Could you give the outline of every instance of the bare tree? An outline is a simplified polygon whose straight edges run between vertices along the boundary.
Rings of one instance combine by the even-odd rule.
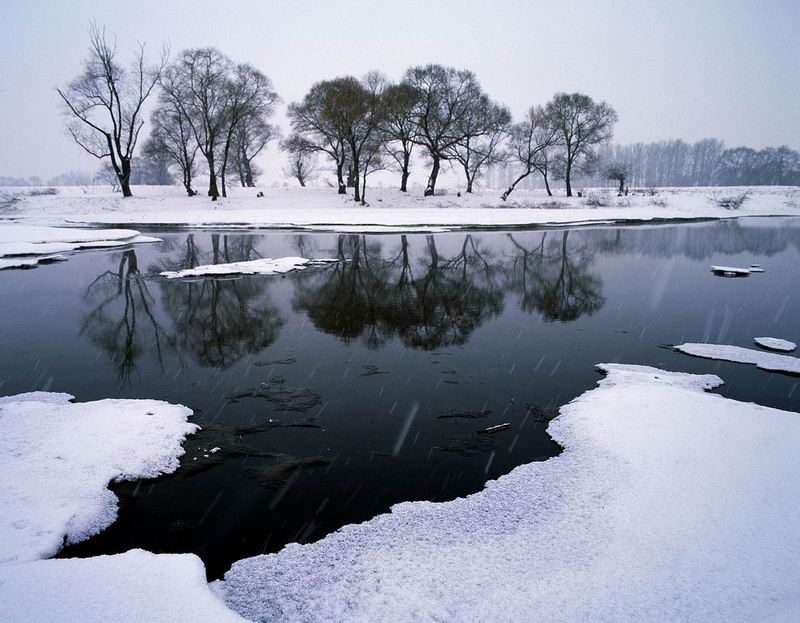
[[[284,171],[287,176],[296,178],[301,187],[305,187],[307,181],[313,178],[316,170],[316,148],[298,135],[292,135],[281,143],[281,149],[285,151],[289,154],[289,167]]]
[[[90,31],[90,43],[89,54],[79,75],[65,87],[56,89],[65,106],[64,114],[72,120],[68,124],[68,131],[77,144],[91,155],[99,159],[110,158],[111,165],[118,179],[124,197],[132,197],[130,186],[131,163],[139,134],[144,122],[141,117],[143,105],[152,92],[167,61],[167,51],[163,50],[159,63],[152,65],[146,64],[143,44],[138,44],[138,50],[131,68],[126,71],[117,61],[117,49],[116,38],[110,44],[106,38],[105,31],[92,24]]]
[[[198,146],[190,126],[189,120],[168,95],[163,93],[159,100],[159,107],[153,110],[151,117],[152,130],[144,146],[145,153],[165,158],[177,167],[181,175],[181,181],[188,195],[193,196],[198,193],[192,189],[192,183],[196,170],[195,162]]]
[[[257,141],[261,144],[249,160],[245,151],[243,159],[245,170],[250,170],[249,185],[253,186],[251,161],[276,134],[276,128],[267,123],[274,111],[274,107],[280,100],[268,77],[251,65],[247,64],[239,64],[234,67],[232,76],[228,81],[228,108],[222,153],[220,175],[222,183],[222,196],[227,197],[226,180],[227,166],[230,158],[231,150],[235,143],[234,139],[244,127],[245,139],[249,128],[251,135],[259,134]],[[246,140],[238,146],[246,146]]]
[[[326,84],[327,97],[325,101],[324,116],[331,120],[332,126],[348,147],[349,154],[350,174],[356,203],[361,201],[361,174],[365,149],[369,145],[375,143],[375,136],[379,133],[383,114],[383,92],[386,82],[384,77],[376,72],[370,72],[362,81],[352,77],[337,78]],[[376,156],[371,154],[371,161]]]
[[[164,71],[161,81],[163,90],[188,122],[199,150],[206,159],[209,177],[208,195],[215,202],[219,196],[218,177],[218,161],[224,144],[225,134],[231,116],[229,77],[232,72],[233,64],[230,59],[214,48],[198,48],[184,51],[174,63]]]
[[[324,153],[333,160],[337,177],[339,194],[347,194],[344,173],[348,158],[348,147],[345,140],[341,134],[341,128],[334,121],[328,113],[329,108],[330,82],[320,82],[313,85],[301,103],[293,103],[288,106],[288,113],[294,134],[302,139],[313,153]]]
[[[594,149],[611,138],[614,124],[618,118],[616,112],[605,102],[594,102],[591,97],[578,93],[557,93],[547,105],[546,114],[559,132],[563,149],[563,163],[562,172],[566,187],[566,195],[572,197],[572,188],[571,183],[573,171],[585,170],[594,155]]]
[[[424,196],[432,196],[435,192],[435,188],[442,162],[450,159],[449,149],[464,139],[465,118],[474,102],[481,94],[479,83],[472,72],[432,64],[413,67],[407,70],[402,82],[417,91],[419,98],[414,110],[414,117],[417,128],[414,141],[426,149],[431,160],[432,166]]]
[[[260,173],[253,161],[266,147],[271,141],[280,137],[280,129],[267,121],[264,117],[257,117],[247,116],[240,121],[234,135],[233,158],[238,176],[243,187],[255,187],[255,181]]]
[[[500,162],[506,157],[501,147],[512,116],[507,108],[494,103],[484,94],[473,100],[461,123],[462,139],[446,150],[449,158],[459,163],[464,171],[466,182],[466,193],[472,193],[474,182],[483,167]]]
[[[407,192],[407,183],[410,173],[410,161],[414,144],[414,139],[417,132],[414,113],[419,97],[418,91],[408,84],[403,83],[395,85],[389,85],[384,92],[384,113],[381,129],[386,138],[384,145],[385,153],[400,171],[401,175],[400,191]]]
[[[551,159],[550,151],[558,144],[559,137],[558,128],[551,123],[542,106],[529,108],[525,120],[513,125],[509,132],[509,150],[510,158],[516,165],[521,165],[522,171],[500,198],[505,201],[519,183],[535,171],[542,174],[548,195],[552,196],[548,180],[549,163]]]
[[[625,182],[629,175],[630,166],[624,162],[618,161],[607,165],[605,172],[607,179],[616,181],[619,183],[618,196],[622,196],[624,192]]]

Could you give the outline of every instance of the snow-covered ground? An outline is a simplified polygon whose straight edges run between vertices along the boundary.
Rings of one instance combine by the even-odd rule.
[[[275,259],[269,258],[263,258],[249,261],[196,266],[195,268],[176,271],[165,271],[160,273],[161,276],[172,279],[179,278],[214,276],[247,275],[259,274],[264,275],[280,274],[339,261],[334,259],[310,259],[299,257],[284,257]]]
[[[204,565],[198,557],[190,554],[154,554],[140,550],[132,550],[122,554],[81,559],[48,560],[0,565],[0,599],[3,621],[35,623],[97,623],[104,622],[127,623],[162,622],[166,623],[237,622],[244,620],[227,608],[211,591],[206,581]]]
[[[117,498],[106,486],[112,481],[150,478],[177,470],[183,439],[199,427],[186,421],[192,412],[188,408],[154,400],[105,400],[83,403],[70,402],[74,397],[65,393],[34,392],[0,398],[0,499],[0,562],[34,560],[55,555],[65,542],[75,543],[100,532],[117,518]]]
[[[800,492],[795,453],[800,441],[800,419],[797,414],[731,400],[705,391],[722,383],[717,376],[667,372],[649,367],[609,364],[599,366],[608,374],[597,387],[565,405],[548,430],[566,449],[555,459],[521,466],[474,495],[442,504],[415,502],[396,505],[390,513],[343,529],[312,545],[290,545],[279,553],[242,560],[227,573],[222,591],[227,604],[245,617],[263,621],[670,621],[679,620],[712,621],[794,620],[800,607],[800,532],[797,528]]]
[[[41,262],[52,261],[60,261],[67,258],[64,254],[83,249],[111,248],[150,242],[160,242],[160,239],[141,235],[138,231],[127,229],[79,229],[72,227],[48,227],[0,221],[0,269],[9,268],[31,267]]]
[[[451,194],[425,198],[416,193],[402,193],[393,189],[370,188],[367,192],[369,206],[361,206],[330,188],[248,189],[232,188],[229,198],[213,203],[205,196],[188,197],[177,187],[134,187],[135,197],[126,200],[102,187],[85,188],[59,188],[56,195],[30,196],[28,188],[15,190],[22,200],[0,212],[0,218],[40,224],[221,227],[264,227],[346,231],[425,231],[477,227],[517,227],[663,219],[730,218],[738,216],[800,215],[800,189],[793,187],[756,187],[749,190],[749,197],[740,210],[729,210],[718,205],[719,198],[744,193],[745,188],[660,188],[656,196],[640,193],[621,198],[607,189],[587,191],[587,196],[568,198],[561,196],[547,197],[543,191],[515,191],[506,203],[500,200],[500,190],[486,190],[470,195]],[[256,197],[258,191],[263,191],[265,197]]]
[[[766,351],[723,344],[686,343],[674,346],[675,350],[697,357],[756,365],[759,368],[767,371],[782,372],[800,375],[800,358]]]

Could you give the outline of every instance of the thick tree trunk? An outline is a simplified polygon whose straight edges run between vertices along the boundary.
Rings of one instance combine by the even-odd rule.
[[[433,164],[429,178],[426,188],[424,192],[424,196],[433,196],[435,193],[435,187],[439,172],[440,168],[440,159],[438,155],[432,155]]]
[[[623,196],[624,188],[624,178],[620,178],[619,183],[618,196]]]
[[[410,163],[410,152],[404,151],[403,163],[401,173],[401,179],[400,192],[407,192],[407,181],[409,177],[410,173],[409,167]]]
[[[208,194],[212,199],[212,201],[217,201],[219,194],[217,183],[217,178],[215,168],[215,164],[213,155],[211,155],[206,159],[208,160],[209,174],[209,187]]]
[[[131,165],[129,159],[123,158],[121,161],[121,171],[118,177],[123,195],[123,197],[132,197],[133,195],[130,186]]]
[[[243,165],[244,169],[245,181],[245,185],[251,188],[255,187],[252,170],[249,158],[248,160],[246,156],[244,156]]]
[[[571,176],[571,168],[572,164],[569,158],[566,163],[565,175],[566,193],[566,197],[572,197]]]

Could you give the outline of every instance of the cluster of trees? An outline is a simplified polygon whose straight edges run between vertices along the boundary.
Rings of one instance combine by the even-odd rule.
[[[393,84],[377,71],[360,78],[346,76],[314,84],[303,100],[289,105],[292,134],[280,144],[289,155],[289,172],[303,186],[314,174],[318,156],[331,160],[341,194],[351,187],[356,201],[365,202],[366,177],[374,171],[392,169],[400,172],[400,189],[406,192],[414,148],[421,149],[430,166],[425,196],[434,195],[442,166],[447,163],[463,172],[466,192],[472,192],[475,181],[488,166],[509,160],[523,170],[503,196],[504,200],[520,180],[535,172],[565,180],[567,195],[572,195],[571,176],[589,170],[597,147],[610,139],[617,114],[605,102],[596,103],[586,95],[558,93],[545,107],[532,108],[523,122],[512,124],[510,110],[488,97],[473,72],[433,64],[408,68],[399,84]],[[143,151],[149,161],[169,165],[178,172],[188,195],[195,194],[192,184],[201,164],[209,179],[208,195],[214,200],[226,194],[226,182],[234,177],[244,186],[253,186],[259,172],[253,160],[281,133],[269,120],[280,100],[268,77],[251,65],[235,62],[214,48],[187,49],[170,63],[165,49],[156,63],[147,63],[141,44],[130,69],[118,64],[116,42],[109,42],[104,31],[93,26],[90,32],[90,50],[81,73],[59,92],[69,121],[68,130],[78,145],[95,157],[109,160],[109,167],[125,197],[132,195],[134,154],[143,124],[143,106],[153,92],[159,93],[150,118],[152,129]]]
[[[491,165],[507,161],[519,169],[519,174],[503,195],[504,201],[520,181],[536,171],[542,175],[549,190],[548,176],[565,180],[567,196],[572,196],[572,177],[578,173],[588,171],[595,159],[596,148],[610,139],[617,115],[605,102],[596,102],[586,95],[559,93],[544,107],[532,107],[523,121],[514,124],[507,108],[493,101],[483,90],[473,72],[433,64],[408,68],[399,84],[391,84],[379,73],[371,73],[361,79],[348,76],[315,84],[301,102],[289,105],[292,134],[281,144],[292,156],[292,169],[298,173],[308,172],[311,157],[321,154],[330,160],[336,172],[339,193],[344,194],[348,186],[354,187],[354,199],[363,203],[367,174],[382,169],[394,169],[400,173],[400,190],[406,192],[413,149],[421,149],[430,167],[424,196],[434,195],[442,164],[448,163],[463,172],[466,192],[471,194],[476,179]],[[303,186],[305,181],[302,175],[295,175]]]
[[[602,185],[606,177],[619,181],[622,176],[630,186],[725,186],[748,185],[800,185],[800,153],[785,146],[757,150],[747,147],[726,148],[723,141],[716,139],[704,139],[691,144],[678,140],[664,141],[647,144],[603,145],[598,150],[594,174],[582,178],[581,183],[590,186]]]
[[[144,124],[143,109],[145,102],[159,86],[157,103],[151,115],[152,130],[144,149],[145,154],[157,161],[168,162],[176,167],[188,194],[193,195],[192,182],[202,159],[210,180],[208,193],[214,201],[221,194],[226,196],[226,182],[231,170],[243,185],[253,185],[257,173],[252,161],[277,134],[277,129],[268,122],[279,99],[269,79],[252,65],[236,63],[214,48],[200,48],[183,51],[173,63],[168,63],[167,50],[162,51],[159,62],[148,64],[145,59],[144,47],[140,45],[131,67],[126,69],[118,61],[116,42],[108,40],[104,31],[92,25],[90,33],[90,49],[82,71],[72,82],[58,90],[69,120],[68,130],[77,144],[90,154],[101,159],[108,158],[124,197],[131,197],[132,163],[140,132]]]

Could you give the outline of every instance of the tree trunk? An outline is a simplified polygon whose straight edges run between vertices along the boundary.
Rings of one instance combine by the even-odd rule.
[[[529,170],[518,177],[501,196],[502,201],[506,201],[508,197],[513,191],[518,183],[527,177],[532,172]]]
[[[572,197],[571,176],[571,169],[572,163],[569,158],[567,160],[565,170],[566,197]]]
[[[129,159],[125,158],[121,158],[121,172],[118,177],[123,195],[125,198],[133,196],[130,186],[131,165]]]
[[[409,167],[410,159],[410,152],[404,151],[403,163],[401,173],[401,181],[400,192],[407,192],[407,181],[409,177],[410,173]]]
[[[424,196],[434,196],[435,192],[435,187],[439,172],[440,166],[440,159],[438,155],[433,154],[432,157],[433,163],[431,171],[428,182],[426,188],[424,192]]]
[[[338,194],[346,194],[346,186],[343,175],[343,171],[344,163],[342,162],[337,162],[337,174],[338,190]]]
[[[209,172],[209,187],[208,194],[212,199],[212,201],[217,201],[219,194],[217,183],[217,178],[215,168],[215,164],[213,154],[207,157],[208,162]]]
[[[623,196],[624,186],[624,178],[620,178],[619,183],[618,196]]]
[[[549,184],[547,173],[545,173],[547,172],[543,173],[543,177],[545,185],[546,190],[549,197],[552,197],[553,195],[550,187]]]

